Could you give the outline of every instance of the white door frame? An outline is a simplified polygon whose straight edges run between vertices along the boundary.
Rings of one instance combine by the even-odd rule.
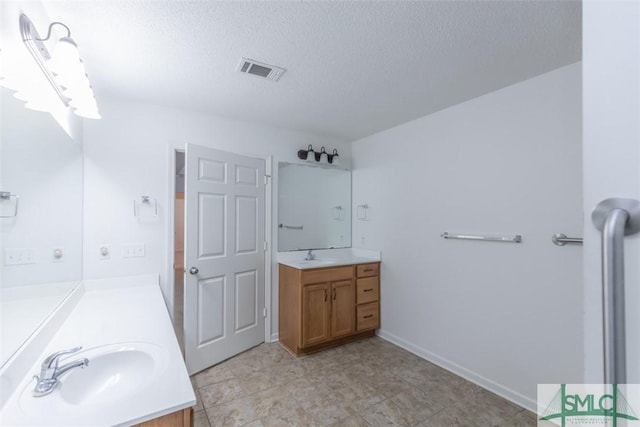
[[[166,262],[166,283],[165,294],[166,302],[172,321],[175,321],[174,316],[174,289],[175,285],[174,270],[174,255],[175,247],[174,236],[175,206],[173,202],[175,195],[175,178],[176,152],[185,152],[186,143],[169,142],[167,146],[167,163],[168,173],[166,220],[165,224],[166,236],[166,252],[165,256]],[[267,243],[267,249],[264,253],[265,259],[265,276],[264,280],[265,302],[267,313],[265,320],[265,342],[271,342],[272,304],[272,211],[273,204],[272,200],[273,192],[272,184],[273,179],[269,178],[265,185],[265,239]],[[265,160],[265,172],[268,176],[272,176],[273,157],[269,156],[265,158],[253,154],[235,153]]]

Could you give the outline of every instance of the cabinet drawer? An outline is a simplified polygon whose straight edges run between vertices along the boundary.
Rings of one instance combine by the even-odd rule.
[[[357,277],[362,277],[377,276],[379,273],[379,264],[375,263],[370,263],[372,264],[366,264],[358,265],[357,268]]]
[[[373,277],[361,278],[357,278],[356,299],[356,304],[363,304],[378,301],[379,299],[379,289],[378,276]]]
[[[379,304],[376,302],[368,304],[357,306],[357,330],[359,331],[369,329],[375,329],[379,327]]]
[[[320,283],[342,280],[348,280],[353,278],[353,266],[346,266],[345,267],[327,268],[322,268],[310,270],[302,270],[301,279],[303,284]]]

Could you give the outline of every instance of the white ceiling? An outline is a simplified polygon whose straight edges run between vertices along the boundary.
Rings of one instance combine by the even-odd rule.
[[[77,41],[97,97],[113,97],[137,100],[351,140],[361,138],[581,59],[581,4],[577,1],[374,1],[271,1],[249,2],[191,1],[102,1],[45,1],[49,18],[67,23]],[[242,56],[288,69],[278,83],[235,71]]]

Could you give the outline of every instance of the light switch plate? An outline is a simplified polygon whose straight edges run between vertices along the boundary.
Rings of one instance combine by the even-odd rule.
[[[122,254],[123,258],[145,257],[145,244],[126,244],[128,245],[123,245],[122,250]]]
[[[6,248],[5,251],[5,257],[4,264],[8,266],[13,265],[36,264],[36,250],[31,248]]]

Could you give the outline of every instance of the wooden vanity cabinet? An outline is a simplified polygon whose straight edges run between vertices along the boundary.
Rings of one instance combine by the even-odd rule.
[[[357,306],[356,311],[357,318],[356,323],[357,323],[356,330],[361,331],[379,328],[380,324],[380,309],[379,304],[380,294],[379,285],[380,287],[379,263],[366,264],[358,265],[356,269],[356,302]]]
[[[193,427],[193,408],[185,408],[185,409],[157,418],[136,425],[133,427]]]
[[[301,270],[281,264],[279,266],[279,340],[288,350],[297,355],[309,353],[375,334],[375,328],[379,327],[379,310],[375,311],[374,322],[369,316],[363,323],[358,320],[360,305],[371,307],[372,299],[378,307],[379,287],[378,262],[369,265],[366,275],[375,270],[375,277],[367,275],[368,281],[359,282],[359,269],[362,265],[334,267]],[[358,283],[362,289],[361,292],[366,295],[365,299],[359,296]],[[375,281],[375,295],[369,290]],[[368,317],[370,310],[362,315]],[[359,297],[361,302],[356,302]]]

